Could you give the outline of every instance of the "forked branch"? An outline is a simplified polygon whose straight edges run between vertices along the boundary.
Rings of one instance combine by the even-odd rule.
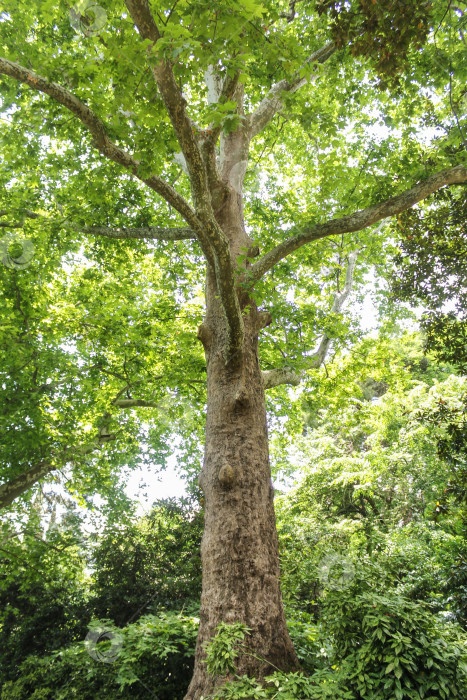
[[[175,79],[172,67],[168,61],[156,59],[156,63],[151,65],[154,76],[171,121],[187,166],[197,218],[201,225],[203,238],[210,250],[220,299],[225,313],[227,327],[226,362],[236,355],[243,345],[244,331],[243,321],[236,291],[235,272],[228,239],[216,221],[212,207],[206,166],[200,151],[195,129],[187,113],[185,99]],[[147,0],[124,0],[142,39],[149,40],[156,44],[161,36],[152,14]]]

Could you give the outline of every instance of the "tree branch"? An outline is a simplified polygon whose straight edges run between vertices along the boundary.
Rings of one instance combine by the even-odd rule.
[[[0,223],[0,227],[3,228],[7,228],[11,229],[16,228],[21,228],[25,225],[23,223],[19,222],[5,221],[1,221]]]
[[[17,498],[48,474],[59,469],[66,463],[73,463],[77,457],[84,457],[99,449],[105,444],[116,439],[116,435],[109,432],[105,424],[93,439],[91,443],[82,447],[67,447],[58,455],[53,454],[50,460],[42,460],[11,480],[0,485],[0,509],[8,507]],[[124,399],[119,397],[128,389],[126,385],[112,402],[112,406],[123,409],[140,407],[149,408],[159,408],[162,402],[139,399]],[[112,416],[107,411],[103,417],[104,422]],[[36,390],[40,390],[53,385],[43,385]],[[161,379],[162,375],[154,378]]]
[[[287,13],[282,13],[281,12],[280,17],[286,19],[288,23],[292,22],[295,18],[295,12],[296,14],[295,8],[296,4],[304,0],[290,0],[289,5],[289,12]]]
[[[201,142],[201,151],[205,163],[209,185],[211,192],[222,189],[224,184],[220,176],[217,163],[216,146],[217,142],[222,131],[222,123],[216,127],[212,125],[203,133],[203,139]],[[210,65],[205,73],[205,80],[208,91],[208,104],[213,104],[226,101],[232,99],[237,91],[239,71],[232,77],[227,76],[223,82],[216,73],[214,66]]]
[[[150,66],[165,106],[169,115],[183,155],[185,159],[192,187],[194,201],[197,209],[202,204],[203,208],[209,208],[209,193],[206,173],[196,136],[196,130],[186,111],[186,101],[175,79],[171,65],[167,61],[159,60]],[[148,0],[125,0],[126,5],[140,35],[143,40],[150,40],[155,45],[161,37],[159,30],[150,9]]]
[[[302,380],[303,376],[297,373],[293,370],[289,368],[276,368],[278,369],[266,370],[261,372],[262,377],[265,390],[281,385],[286,384],[294,386],[298,386]]]
[[[352,290],[354,274],[358,255],[358,251],[349,253],[344,286],[342,292],[336,292],[331,309],[331,313],[336,314],[340,313]],[[312,356],[312,368],[319,368],[326,358],[331,342],[331,338],[325,335],[321,340],[317,351]]]
[[[444,186],[467,182],[467,167],[463,165],[458,165],[452,168],[437,173],[406,191],[383,202],[338,219],[333,219],[322,224],[311,224],[300,227],[297,234],[288,238],[263,256],[250,268],[247,281],[250,287],[281,260],[308,243],[330,236],[358,231],[368,227],[381,220],[395,215],[409,208]]]
[[[160,407],[161,403],[160,401],[149,401],[141,399],[118,399],[113,402],[114,406],[122,408],[144,407],[155,408]]]
[[[0,222],[0,227],[13,228],[20,228],[24,227],[24,222],[26,218],[31,218],[35,219],[40,217],[40,215],[35,213],[28,210],[24,210],[20,212],[22,216],[21,221],[12,221],[6,222],[4,221]],[[7,210],[0,210],[0,217],[6,216],[11,214],[11,212]]]
[[[267,389],[284,384],[298,386],[305,376],[306,370],[300,372],[296,372],[289,368],[279,368],[279,369],[263,371],[262,373],[264,388]],[[350,295],[352,290],[354,274],[358,255],[358,251],[349,253],[344,286],[341,292],[335,293],[331,309],[331,313],[337,314],[341,312],[345,303]],[[321,340],[317,351],[310,356],[309,369],[318,369],[324,361],[331,345],[331,338],[325,335]]]
[[[38,463],[29,469],[13,479],[1,485],[0,486],[0,508],[7,508],[13,501],[30,488],[47,474],[59,467],[53,464],[49,461],[45,460]]]
[[[281,97],[284,92],[291,94],[295,92],[308,82],[307,77],[300,77],[300,70],[295,73],[291,80],[284,79],[272,86],[265,98],[261,101],[256,110],[247,117],[247,127],[250,132],[250,138],[253,138],[265,128],[271,121],[277,113],[281,111],[284,105]],[[331,57],[336,49],[334,44],[330,42],[312,54],[306,61],[303,67],[315,63],[323,63]]]
[[[230,100],[235,94],[238,83],[239,71],[237,71],[233,77],[226,76],[219,93],[213,86],[215,79],[213,72],[206,71],[205,77],[208,89],[208,101],[216,103]],[[218,127],[210,126],[207,131],[208,135],[203,142],[203,151],[213,150],[222,131],[223,125],[219,123]],[[208,68],[212,69],[212,65]],[[217,95],[217,99],[213,98]]]
[[[194,230],[190,228],[181,227],[165,228],[156,227],[136,228],[114,228],[108,227],[97,226],[81,229],[83,233],[115,239],[145,239],[167,241],[175,241],[196,239],[196,234]]]
[[[202,224],[189,204],[173,187],[156,175],[144,177],[138,173],[141,164],[129,154],[114,144],[107,136],[103,122],[83,103],[75,96],[59,85],[48,81],[34,72],[8,60],[0,58],[0,72],[28,85],[38,91],[47,94],[74,114],[89,130],[93,138],[93,144],[102,153],[111,160],[130,170],[136,177],[160,195],[180,213],[185,220],[195,231],[202,250],[209,265],[214,269],[213,255]]]
[[[219,102],[220,96],[222,92],[222,78],[216,70],[214,65],[210,64],[206,70],[204,74],[204,78],[207,89],[207,101],[209,105]]]
[[[244,326],[236,290],[235,270],[227,237],[215,220],[208,183],[207,171],[197,142],[196,131],[186,112],[186,102],[176,82],[171,65],[167,62],[159,60],[151,68],[171,121],[187,166],[197,218],[202,228],[196,227],[198,236],[202,236],[203,250],[207,247],[211,253],[219,295],[225,313],[227,325],[227,342],[225,352],[227,362],[242,348],[244,335]],[[156,44],[161,36],[149,7],[148,0],[124,0],[141,37]]]
[[[68,220],[52,221],[54,225],[64,226],[67,224],[76,231],[90,235],[101,236],[113,239],[145,239],[167,241],[192,240],[196,240],[196,233],[193,229],[186,227],[153,227],[151,226],[138,228],[130,227],[118,227],[92,226],[83,228],[73,225]],[[17,228],[24,228],[24,218],[45,218],[45,215],[32,212],[26,212],[21,223],[20,221],[13,223],[0,222],[0,227]],[[9,213],[6,211],[0,211],[0,217]]]
[[[13,62],[0,57],[0,72],[28,85],[38,91],[48,95],[70,111],[86,126],[93,138],[93,144],[98,150],[111,160],[132,171],[136,176],[170,203],[187,221],[194,220],[194,212],[184,198],[166,182],[154,174],[148,178],[144,178],[138,175],[139,162],[126,152],[111,141],[106,132],[104,124],[94,113],[91,109],[63,87],[53,82],[49,82],[44,78],[36,73]]]
[[[103,432],[96,436],[92,444],[79,449],[68,447],[57,457],[62,464],[58,464],[50,460],[42,460],[25,471],[16,477],[5,483],[0,485],[0,508],[4,508],[8,506],[23,493],[30,489],[35,484],[48,474],[61,468],[63,463],[71,462],[75,460],[77,455],[84,456],[102,447],[103,444],[115,439],[115,435]]]

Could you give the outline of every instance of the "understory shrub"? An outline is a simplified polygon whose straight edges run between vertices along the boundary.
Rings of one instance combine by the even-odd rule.
[[[419,601],[414,602],[394,594],[384,596],[369,592],[354,596],[349,591],[339,592],[333,591],[326,598],[323,610],[323,624],[333,640],[334,658],[330,661],[337,664],[357,698],[372,700],[404,700],[466,698],[467,678],[467,642],[459,627],[453,624],[444,622]]]
[[[113,698],[128,698],[168,700],[177,700],[183,698],[193,672],[194,651],[198,625],[197,617],[182,613],[166,612],[157,616],[151,615],[142,616],[138,621],[121,630],[106,620],[95,622],[96,637],[101,634],[103,639],[90,647],[83,641],[46,657],[28,657],[20,666],[18,679],[4,684],[1,691],[1,700],[68,700],[75,698],[82,700],[94,700],[98,697]],[[90,653],[103,659],[96,660]]]
[[[384,596],[368,592],[361,594],[349,590],[328,592],[323,607],[322,625],[314,626],[296,622],[291,625],[292,638],[301,642],[298,646],[302,660],[306,654],[309,639],[307,667],[309,674],[276,672],[265,678],[264,686],[255,679],[237,676],[217,690],[213,697],[234,700],[243,698],[293,700],[463,700],[467,699],[467,641],[460,628],[453,624],[443,622],[425,606],[394,594]],[[248,631],[244,626],[222,624],[208,648],[208,669],[215,677],[235,672],[235,660],[241,650],[248,653]]]
[[[424,605],[392,593],[386,595],[360,590],[357,582],[345,591],[328,591],[324,600],[321,621],[315,625],[310,614],[297,615],[288,623],[303,671],[287,674],[275,669],[261,684],[257,679],[237,676],[235,663],[240,651],[248,653],[248,629],[240,623],[233,625],[221,624],[215,637],[207,648],[208,671],[215,677],[231,676],[229,682],[219,688],[211,698],[237,700],[449,700],[467,700],[467,643],[461,629],[451,622],[444,622]],[[167,611],[156,616],[146,615],[122,629],[107,620],[101,621],[95,631],[104,632],[92,651],[83,641],[46,657],[30,657],[21,664],[18,678],[3,685],[0,700],[68,700],[74,698],[93,700],[97,697],[182,700],[192,674],[198,619],[192,615]],[[96,654],[104,660],[99,662],[93,658]]]

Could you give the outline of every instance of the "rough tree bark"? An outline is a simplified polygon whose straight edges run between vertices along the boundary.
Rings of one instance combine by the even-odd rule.
[[[205,523],[202,544],[203,587],[194,674],[185,700],[196,700],[209,694],[222,679],[214,679],[207,674],[204,645],[212,637],[219,622],[242,622],[252,630],[247,642],[256,656],[241,655],[238,661],[238,673],[260,678],[274,670],[273,665],[284,670],[298,669],[298,661],[287,630],[280,589],[278,543],[273,502],[273,489],[269,461],[266,413],[263,379],[258,359],[258,333],[270,320],[269,314],[259,312],[250,297],[239,287],[240,305],[244,313],[245,336],[243,350],[225,364],[225,319],[216,291],[214,278],[208,274],[206,289],[207,312],[198,336],[204,345],[207,363],[207,415],[204,465],[199,480],[205,499]],[[240,199],[232,192],[217,219],[229,238],[232,254],[236,256],[251,243],[244,229]],[[267,659],[270,663],[259,661],[258,656]]]

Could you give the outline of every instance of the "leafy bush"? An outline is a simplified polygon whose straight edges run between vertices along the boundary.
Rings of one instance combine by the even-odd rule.
[[[231,674],[235,672],[235,661],[239,654],[239,648],[245,648],[244,640],[250,630],[244,624],[240,623],[229,624],[221,622],[217,628],[215,637],[210,642],[207,646],[206,660],[208,673],[216,677],[220,675]]]
[[[358,697],[370,700],[436,698],[465,698],[464,690],[467,686],[467,647],[465,641],[461,641],[458,628],[451,625],[443,625],[421,602],[415,603],[394,594],[384,596],[371,593],[356,595],[352,592],[331,592],[327,597],[323,609],[324,623],[333,640],[335,661],[339,666],[341,671]]]
[[[447,600],[448,605],[464,628],[467,628],[467,554],[464,547],[464,551],[459,553],[457,557],[452,564],[443,587],[445,593],[448,595]]]
[[[87,625],[91,616],[88,609],[88,593],[84,559],[80,554],[72,536],[60,540],[53,536],[44,537],[43,532],[30,523],[19,534],[9,525],[0,526],[1,545],[0,550],[0,683],[15,679],[18,667],[29,655],[45,655],[75,642],[85,636]]]
[[[262,700],[356,700],[355,695],[344,687],[336,674],[331,671],[321,671],[308,678],[302,673],[287,673],[277,672],[265,678],[266,685],[262,686],[257,680],[244,676],[226,684],[220,688],[213,697],[225,700],[255,699]]]
[[[99,662],[89,654],[84,641],[46,657],[40,658],[31,656],[22,663],[19,670],[20,674],[18,680],[5,683],[1,692],[1,700],[68,700],[72,698],[83,700],[93,700],[97,697],[152,699],[156,697],[160,700],[177,700],[183,698],[192,675],[194,651],[198,622],[197,617],[167,612],[157,616],[147,615],[122,630],[107,621],[102,621],[101,625],[107,632],[120,637],[121,643],[117,657],[113,663]],[[111,641],[98,642],[99,653],[105,658]]]
[[[91,608],[97,618],[108,617],[122,626],[135,619],[137,615],[164,609],[179,609],[189,601],[198,602],[201,590],[201,572],[200,545],[202,533],[202,513],[172,499],[157,503],[150,513],[118,532],[112,527],[102,535],[94,559],[95,574],[92,589]]]
[[[314,659],[308,665],[315,669],[307,676],[304,672],[284,673],[277,671],[266,677],[263,684],[253,678],[235,676],[216,691],[213,697],[234,700],[245,698],[294,700],[431,700],[464,699],[467,686],[467,642],[461,639],[458,628],[450,624],[444,625],[422,604],[413,602],[393,594],[384,596],[373,593],[359,594],[354,590],[328,593],[323,608],[323,628],[310,635],[309,655]],[[218,633],[208,647],[208,671],[215,676],[235,675],[235,660],[241,648],[248,648],[247,628],[242,624],[229,625],[223,624],[218,627]],[[324,633],[331,637],[330,653],[319,658],[317,645]]]
[[[207,664],[208,672],[215,677],[233,674],[234,678],[218,688],[212,697],[226,700],[253,699],[260,700],[278,698],[285,700],[355,700],[354,694],[341,681],[333,669],[319,670],[308,677],[302,672],[284,673],[278,670],[265,678],[263,684],[254,678],[235,675],[235,661],[241,650],[248,650],[248,640],[244,641],[250,631],[241,623],[230,624],[222,623],[218,626],[216,635],[207,646]],[[314,649],[309,649],[312,654]]]
[[[301,668],[307,673],[312,673],[323,666],[326,662],[326,658],[323,647],[322,631],[318,625],[313,622],[312,614],[295,610],[290,614],[293,616],[287,618],[287,627],[295,649]]]
[[[72,517],[44,534],[38,523],[29,523],[19,537],[15,529],[4,526],[0,531],[0,539],[4,540],[0,553],[0,684],[17,680],[18,669],[29,656],[42,657],[72,645],[85,637],[91,617],[111,619],[113,624],[122,626],[149,612],[197,605],[201,586],[200,544],[202,527],[202,513],[192,504],[172,499],[156,503],[150,513],[141,518],[117,525],[111,521],[102,535],[93,539],[93,546],[89,546],[89,538],[81,538],[78,526]]]

